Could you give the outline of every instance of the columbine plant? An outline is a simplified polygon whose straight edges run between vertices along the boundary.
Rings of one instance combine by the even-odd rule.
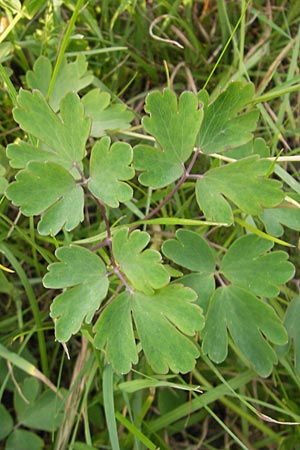
[[[252,138],[257,125],[258,111],[253,106],[254,88],[251,83],[232,82],[212,102],[205,90],[197,95],[184,91],[178,99],[171,89],[151,92],[146,98],[142,140],[133,149],[129,143],[116,140],[117,131],[129,129],[133,115],[122,103],[113,104],[108,93],[93,88],[81,97],[78,93],[92,82],[83,56],[71,63],[64,61],[49,96],[52,68],[48,58],[40,57],[26,77],[28,90],[20,90],[13,113],[15,120],[24,131],[24,139],[8,146],[7,155],[16,173],[15,179],[6,188],[6,180],[2,177],[2,189],[25,216],[39,216],[37,230],[42,235],[54,236],[61,232],[68,233],[70,244],[59,246],[55,253],[58,262],[50,264],[42,282],[46,288],[59,290],[52,303],[50,314],[54,322],[56,339],[64,344],[84,327],[95,347],[103,351],[104,357],[117,373],[127,373],[138,362],[141,349],[155,373],[187,372],[193,369],[201,350],[218,364],[226,359],[230,338],[259,375],[268,376],[278,359],[272,344],[283,345],[288,342],[288,333],[271,300],[279,294],[280,286],[293,277],[294,269],[285,251],[272,249],[274,242],[282,243],[270,229],[277,229],[291,211],[280,207],[287,199],[280,182],[270,178],[274,167],[264,140]],[[83,222],[92,200],[101,215],[105,229],[86,242],[72,242],[72,231]],[[197,202],[199,214],[193,218],[158,216],[162,209],[179,194],[188,192],[191,200]],[[211,227],[221,228],[239,225],[237,237],[224,254],[207,236]],[[177,226],[176,235],[153,248],[147,226],[154,223]],[[135,202],[144,186],[158,196],[143,217]],[[126,209],[137,214],[137,222],[126,221]],[[122,222],[116,222],[115,210],[122,207]],[[205,171],[212,157],[213,162],[222,160]]]

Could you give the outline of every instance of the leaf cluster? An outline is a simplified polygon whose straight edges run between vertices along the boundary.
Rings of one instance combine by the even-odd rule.
[[[154,372],[189,372],[200,354],[199,336],[202,349],[213,361],[219,363],[226,359],[229,344],[236,346],[257,372],[263,376],[269,375],[278,358],[271,344],[286,345],[288,336],[282,321],[269,301],[279,294],[281,284],[285,283],[294,275],[294,268],[284,251],[272,250],[273,242],[255,234],[241,235],[227,250],[222,258],[218,257],[200,227],[197,233],[184,228],[177,230],[176,237],[165,241],[161,248],[152,248],[150,233],[127,223],[113,227],[108,213],[124,204],[135,203],[136,185],[154,190],[167,188],[169,193],[161,203],[143,218],[145,223],[171,199],[185,183],[192,187],[199,213],[205,216],[204,225],[231,226],[239,216],[257,217],[270,228],[274,222],[289,224],[292,219],[277,215],[284,198],[281,182],[270,178],[273,166],[271,161],[261,156],[261,142],[252,140],[258,117],[258,111],[248,106],[254,94],[252,83],[233,82],[212,102],[205,90],[197,96],[190,92],[183,92],[178,99],[172,90],[154,91],[147,96],[142,124],[153,145],[138,143],[134,147],[111,136],[129,127],[133,116],[121,103],[113,104],[109,94],[96,88],[80,96],[80,91],[91,83],[84,58],[80,56],[73,62],[63,61],[55,83],[51,90],[52,68],[48,58],[40,57],[27,75],[28,90],[21,89],[13,112],[14,118],[29,138],[7,146],[7,153],[11,166],[17,170],[15,178],[7,187],[5,179],[0,187],[25,216],[40,216],[37,228],[40,235],[54,236],[61,232],[72,232],[84,219],[87,199],[91,198],[99,209],[107,235],[96,248],[102,250],[98,253],[77,244],[59,246],[55,253],[57,261],[49,265],[43,283],[46,288],[61,290],[52,303],[50,315],[54,321],[56,340],[66,342],[84,326],[95,347],[101,350],[116,372],[127,373],[138,362],[141,349]],[[201,161],[216,153],[220,153],[236,151],[237,159],[203,171]],[[177,270],[165,263],[162,255],[177,266]],[[170,280],[179,274],[179,269],[184,271],[176,281]]]

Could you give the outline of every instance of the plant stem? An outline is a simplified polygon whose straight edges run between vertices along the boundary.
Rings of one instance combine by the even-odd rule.
[[[129,285],[121,272],[119,267],[115,260],[112,248],[112,238],[110,226],[109,221],[106,214],[105,207],[99,199],[98,199],[92,194],[99,208],[102,217],[104,221],[106,230],[107,236],[105,240],[99,244],[91,248],[91,251],[99,250],[98,249],[107,245],[109,248],[113,270],[112,272],[115,273],[126,288],[131,294],[134,292],[132,288]],[[147,220],[154,216],[174,195],[179,189],[181,185],[185,182],[188,177],[190,177],[190,173],[199,155],[200,149],[196,149],[190,162],[187,168],[185,168],[183,173],[181,177],[175,186],[172,190],[158,206],[151,211],[151,212],[144,216],[143,220]],[[84,182],[85,179],[84,175],[80,169],[77,165],[75,165]],[[137,226],[129,228],[132,232]]]
[[[84,173],[82,169],[80,167],[77,162],[73,162],[73,166],[78,172],[82,180],[82,183],[79,184],[87,184],[89,180],[89,178],[86,178]]]
[[[188,167],[185,169],[183,174],[175,186],[172,190],[157,207],[154,208],[150,213],[145,216],[144,216],[143,220],[147,220],[149,219],[159,212],[162,208],[174,195],[175,194],[190,175],[190,171],[191,171],[198,157],[200,149],[196,149]]]
[[[116,263],[112,248],[112,238],[110,226],[109,221],[106,214],[105,207],[101,201],[94,196],[93,196],[99,208],[102,217],[104,221],[107,235],[106,242],[109,248],[110,255],[113,268],[113,271],[118,277],[130,294],[134,292],[132,288],[129,285],[125,278],[121,272],[118,264]]]
[[[144,221],[151,218],[160,211],[163,207],[174,195],[178,191],[181,186],[186,180],[188,177],[197,178],[201,177],[201,175],[189,175],[197,159],[201,149],[196,149],[190,162],[187,168],[184,168],[184,172],[180,179],[172,190],[164,199],[164,200],[149,213],[144,216],[142,220]],[[113,258],[111,243],[111,233],[109,223],[106,216],[104,207],[98,199],[93,196],[99,207],[102,216],[105,222],[107,233],[107,238],[99,244],[96,245],[91,248],[92,251],[95,251],[103,247],[108,245],[110,248],[110,252]],[[138,225],[136,225],[132,227],[131,226],[130,231],[132,231],[137,228]],[[114,260],[112,260],[112,265],[113,263],[114,268],[117,267]]]

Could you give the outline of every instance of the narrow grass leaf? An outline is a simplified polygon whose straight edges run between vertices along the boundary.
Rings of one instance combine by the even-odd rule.
[[[120,450],[117,428],[116,423],[116,419],[115,417],[116,413],[114,405],[114,400],[113,377],[113,372],[112,368],[110,364],[106,364],[103,371],[103,398],[106,421],[107,426],[111,445],[113,450]]]
[[[79,54],[74,62],[69,62],[67,61],[66,57],[63,58],[49,99],[49,105],[56,113],[59,109],[60,102],[65,95],[69,92],[73,92],[76,93],[91,83],[93,79],[93,75],[87,72],[87,63],[84,55]],[[26,80],[29,87],[33,90],[38,89],[44,96],[46,99],[52,75],[52,66],[50,60],[46,57],[42,55],[34,62],[33,70],[29,70],[26,74]]]
[[[0,356],[30,375],[33,376],[41,381],[45,384],[57,394],[57,389],[49,379],[32,364],[22,357],[18,355],[14,352],[12,352],[7,349],[0,343]]]
[[[141,443],[145,445],[148,450],[156,450],[157,446],[143,433],[132,423],[125,417],[117,411],[116,413],[116,417],[119,422],[131,433],[131,435],[138,439]]]

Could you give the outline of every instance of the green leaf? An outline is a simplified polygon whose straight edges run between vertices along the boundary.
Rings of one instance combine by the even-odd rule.
[[[24,215],[29,216],[43,214],[38,226],[39,233],[43,235],[51,234],[55,235],[65,226],[67,231],[74,229],[83,219],[83,214],[84,196],[82,188],[76,184],[74,179],[67,170],[57,164],[50,162],[30,162],[27,167],[16,175],[16,181],[9,185],[7,189],[7,196],[17,207],[18,205]]]
[[[263,207],[269,208],[275,206],[281,202],[284,196],[283,192],[280,190],[281,182],[265,178],[271,166],[272,162],[254,155],[232,163],[212,169],[205,173],[203,177],[197,181],[196,188],[196,192],[197,202],[208,220],[226,223],[229,225],[233,223],[233,213],[230,205],[224,197],[228,198],[242,210],[248,214],[259,215],[262,211]]]
[[[28,86],[33,90],[39,90],[43,95],[46,98],[52,74],[52,65],[49,59],[41,54],[36,60],[33,66],[33,70],[28,70],[26,74],[26,81]]]
[[[46,101],[42,94],[38,90],[31,93],[27,91],[21,90],[18,99],[17,107],[13,111],[14,118],[23,130],[31,134],[42,141],[56,156],[56,162],[71,170],[75,163],[80,164],[85,155],[85,144],[90,132],[90,119],[84,116],[84,110],[79,98],[75,93],[69,92],[62,100],[60,106],[60,117],[55,114]]]
[[[50,106],[56,113],[59,109],[59,105],[61,100],[67,93],[71,92],[76,93],[91,83],[93,79],[92,75],[88,74],[87,69],[87,63],[83,55],[79,54],[74,62],[68,62],[66,57],[63,59],[59,70],[50,96],[49,103]],[[46,99],[52,75],[52,66],[50,60],[44,56],[40,56],[35,62],[33,69],[27,72],[26,77],[27,85],[33,90],[38,89]]]
[[[278,237],[282,236],[284,232],[284,226],[285,226],[294,230],[300,231],[300,208],[297,207],[286,201],[285,201],[276,208],[269,209],[265,209],[259,217],[262,222],[264,223],[267,233],[273,236]]]
[[[210,274],[214,272],[215,268],[215,255],[211,248],[202,236],[195,232],[183,229],[179,229],[176,233],[176,239],[170,239],[163,243],[162,250],[164,255],[179,265],[189,269],[189,270],[206,274]]]
[[[133,315],[140,341],[147,359],[154,371],[158,373],[167,373],[169,369],[176,373],[180,372],[185,373],[190,371],[194,368],[195,360],[199,355],[198,349],[195,345],[187,336],[192,336],[198,331],[202,329],[204,324],[204,320],[201,309],[194,303],[196,299],[196,294],[190,289],[178,284],[172,284],[162,289],[151,297],[137,292],[133,297]]]
[[[206,314],[211,296],[212,296],[215,290],[215,279],[213,274],[205,273],[199,273],[191,273],[180,278],[176,281],[181,284],[194,290],[198,297],[196,301],[197,305],[201,307],[204,313]]]
[[[25,9],[25,13],[27,18],[32,19],[34,15],[41,11],[43,7],[47,4],[47,0],[25,0],[23,7]]]
[[[156,148],[144,145],[137,145],[134,149],[134,164],[136,169],[143,172],[139,177],[139,181],[144,185],[156,188],[164,187],[174,181],[182,175],[184,170],[184,162],[189,158],[192,153],[203,116],[203,111],[198,109],[198,104],[197,97],[193,94],[189,92],[182,93],[177,104],[176,94],[169,89],[165,89],[162,93],[155,91],[149,94],[146,99],[145,111],[149,113],[151,117],[144,117],[142,122],[144,127],[147,132],[154,136],[160,148]]]
[[[284,325],[287,330],[289,338],[289,344],[285,348],[286,352],[293,341],[294,347],[294,362],[296,374],[299,376],[300,374],[300,335],[299,331],[300,315],[300,296],[298,295],[293,298],[287,309],[284,320]],[[280,348],[279,355],[282,352]]]
[[[138,355],[136,347],[132,321],[131,312],[131,296],[126,292],[117,296],[104,310],[101,314],[94,328],[95,333],[94,344],[96,348],[101,349],[105,348],[106,360],[111,363],[115,372],[121,374],[126,374],[131,370],[132,364],[137,364],[138,360]]]
[[[267,339],[272,343],[281,345],[286,343],[287,339],[286,331],[272,307],[260,300],[247,290],[237,286],[219,287],[210,301],[205,328],[202,334],[203,342],[203,350],[214,362],[219,363],[225,360],[228,350],[228,338],[227,329],[228,329],[234,342],[260,376],[266,377],[272,372],[273,366],[277,361],[277,357],[273,349],[268,342]]]
[[[204,102],[204,117],[200,131],[195,144],[206,154],[221,152],[241,145],[252,139],[252,133],[256,128],[259,112],[256,110],[237,115],[252,100],[254,93],[254,86],[252,83],[232,82],[228,86],[216,99],[213,103],[207,105],[207,95],[206,91],[200,91],[198,98]]]
[[[13,420],[11,416],[3,404],[0,404],[0,421],[1,425],[0,430],[0,440],[1,440],[7,437],[13,429]]]
[[[235,159],[240,159],[253,155],[258,155],[262,158],[266,158],[270,157],[270,150],[267,146],[265,140],[261,138],[257,138],[255,139],[250,141],[245,144],[242,145],[234,148],[234,149],[226,151],[226,157],[229,157]]]
[[[130,124],[134,116],[132,112],[128,110],[126,106],[120,103],[118,104],[111,104],[111,97],[109,93],[100,91],[100,89],[93,89],[86,94],[82,99],[82,102],[85,108],[85,114],[92,119],[91,137],[101,137],[105,135],[107,131],[130,129]]]
[[[63,409],[62,411],[63,401],[52,391],[48,390],[39,395],[38,396],[39,387],[39,383],[36,379],[31,377],[32,378],[26,378],[20,387],[23,395],[22,398],[17,390],[15,390],[14,399],[14,404],[18,419],[18,423],[34,429],[48,431],[50,432],[56,430],[62,421]]]
[[[275,251],[267,253],[275,244],[271,241],[264,239],[254,234],[250,234],[238,238],[228,250],[221,263],[220,269],[228,280],[235,284],[250,290],[258,295],[268,297],[275,297],[279,291],[279,285],[287,282],[294,274],[294,266],[288,261],[288,254],[283,251]]]
[[[155,372],[166,373],[169,369],[175,372],[187,372],[193,369],[196,358],[200,355],[196,346],[188,336],[192,336],[203,327],[203,318],[201,310],[194,302],[197,295],[190,289],[174,283],[156,291],[154,295],[146,295],[140,292],[130,294],[126,292],[120,295],[110,303],[101,315],[94,329],[96,334],[94,343],[97,348],[105,347],[107,360],[111,363],[116,373],[127,373],[131,368],[131,363],[135,364],[138,360],[132,322],[133,317],[139,339],[147,359]]]
[[[119,441],[118,431],[116,421],[116,411],[114,403],[114,374],[112,368],[110,364],[105,364],[104,369],[102,375],[103,380],[102,385],[103,399],[103,403],[106,421],[106,424],[109,437],[110,445],[113,450],[120,450]]]
[[[37,435],[33,432],[21,429],[16,429],[8,438],[5,446],[5,450],[43,450],[44,446],[44,441]]]
[[[5,191],[8,184],[8,182],[4,176],[6,172],[5,168],[0,164],[0,195],[2,195]]]
[[[11,391],[11,392],[15,390],[15,383],[20,384],[28,375],[34,373],[38,364],[37,360],[33,356],[29,351],[27,347],[23,347],[16,341],[9,346],[9,350],[0,343],[0,385],[5,386],[6,390]],[[8,360],[13,366],[14,374],[14,383],[11,379],[8,368],[7,364]]]
[[[161,256],[159,252],[152,249],[143,250],[150,243],[150,234],[137,230],[133,231],[128,237],[128,229],[122,229],[113,235],[112,244],[113,252],[116,260],[122,271],[127,277],[134,288],[148,294],[153,294],[155,289],[159,289],[168,284],[169,280],[169,276],[168,272],[162,264]]]
[[[18,0],[0,0],[0,5],[4,10],[7,9],[13,13],[19,13],[21,10],[22,6],[20,1]]]
[[[90,323],[101,302],[106,296],[109,283],[107,278],[105,265],[99,257],[87,249],[77,246],[71,246],[67,247],[62,247],[56,250],[56,256],[61,262],[52,263],[48,268],[49,272],[45,276],[43,280],[44,286],[48,288],[61,289],[65,289],[61,294],[56,297],[51,307],[51,316],[54,320],[55,324],[56,338],[58,341],[65,342],[74,334],[78,332],[83,322]]]
[[[21,169],[25,168],[28,163],[32,161],[54,162],[58,161],[58,155],[51,151],[42,148],[38,148],[31,144],[21,140],[19,141],[8,145],[6,150],[7,156],[10,160],[10,166],[17,169]]]
[[[91,192],[100,200],[113,208],[117,208],[120,202],[125,202],[130,200],[133,194],[132,188],[124,181],[131,179],[134,175],[134,170],[129,165],[132,160],[132,149],[129,144],[121,142],[115,142],[110,146],[111,141],[109,137],[104,137],[94,145],[91,155],[90,164],[90,179],[88,186]]]
[[[179,279],[178,281],[188,287],[192,288],[198,295],[197,304],[206,312],[209,300],[215,289],[215,283],[213,274],[215,270],[215,254],[204,238],[198,233],[183,229],[179,229],[176,233],[176,239],[172,239],[165,241],[162,247],[163,254],[177,264],[190,270],[197,273],[191,273]]]

